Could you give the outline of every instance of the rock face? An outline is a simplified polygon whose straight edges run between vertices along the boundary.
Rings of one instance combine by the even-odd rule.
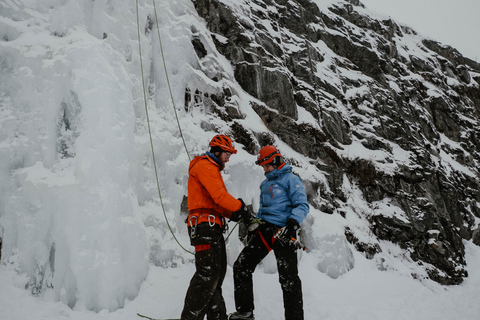
[[[412,259],[423,265],[430,278],[442,284],[460,284],[466,275],[463,238],[480,245],[480,230],[474,221],[480,217],[479,163],[480,159],[480,64],[462,56],[457,50],[433,41],[419,39],[414,31],[391,20],[377,21],[361,13],[363,6],[359,1],[340,2],[324,10],[309,0],[255,0],[247,1],[193,0],[195,9],[206,22],[218,51],[232,63],[236,80],[247,93],[259,100],[251,106],[264,122],[270,133],[251,132],[233,121],[243,116],[227,102],[233,93],[226,91],[222,97],[212,97],[214,110],[231,123],[236,140],[247,146],[249,152],[254,153],[260,146],[273,141],[275,135],[295,151],[312,159],[318,170],[326,173],[328,186],[316,181],[305,181],[318,188],[310,188],[309,198],[312,205],[326,213],[341,214],[347,198],[340,186],[344,175],[357,185],[372,208],[373,214],[365,217],[370,222],[370,230],[378,240],[389,240],[410,252]],[[362,243],[354,230],[346,228],[346,239],[371,258],[381,250],[377,243]],[[383,202],[401,209],[403,218],[383,214],[373,207]],[[370,154],[351,159],[344,151],[350,146],[361,144]],[[205,53],[200,40],[191,39],[200,60]],[[307,111],[318,126],[301,120],[299,110]],[[373,158],[371,154],[383,154],[383,158]]]

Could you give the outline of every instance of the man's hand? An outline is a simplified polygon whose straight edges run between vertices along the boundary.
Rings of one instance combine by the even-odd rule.
[[[252,222],[253,217],[249,210],[247,206],[241,198],[237,199],[240,200],[242,204],[239,210],[233,212],[232,216],[230,220],[237,222],[241,219],[247,226]]]

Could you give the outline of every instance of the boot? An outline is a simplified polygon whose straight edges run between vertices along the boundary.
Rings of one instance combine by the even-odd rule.
[[[254,312],[248,312],[242,313],[237,311],[229,315],[229,320],[253,320],[255,319],[253,313]]]

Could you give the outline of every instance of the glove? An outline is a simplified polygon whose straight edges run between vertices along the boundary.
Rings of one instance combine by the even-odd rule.
[[[247,206],[241,198],[237,199],[240,200],[242,204],[239,210],[236,211],[232,213],[232,215],[230,219],[232,221],[237,222],[241,219],[247,226],[251,223],[253,217],[252,216]]]
[[[289,243],[292,239],[296,239],[297,237],[297,231],[300,227],[300,226],[296,220],[290,217],[287,221],[286,225],[283,230],[280,234],[278,238],[279,238],[279,240],[285,243]]]

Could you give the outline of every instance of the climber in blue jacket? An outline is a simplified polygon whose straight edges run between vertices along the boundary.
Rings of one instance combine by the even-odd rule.
[[[254,303],[252,274],[257,266],[269,252],[273,250],[276,258],[280,284],[283,292],[283,297],[286,320],[303,320],[303,301],[301,281],[298,275],[298,264],[296,251],[297,230],[309,212],[309,206],[303,184],[300,178],[291,172],[293,168],[284,162],[281,154],[276,147],[271,145],[263,147],[260,151],[256,163],[263,167],[266,179],[260,184],[260,206],[256,217],[262,221],[238,257],[233,266],[234,276],[234,291],[236,311],[229,316],[229,320],[253,320]]]

